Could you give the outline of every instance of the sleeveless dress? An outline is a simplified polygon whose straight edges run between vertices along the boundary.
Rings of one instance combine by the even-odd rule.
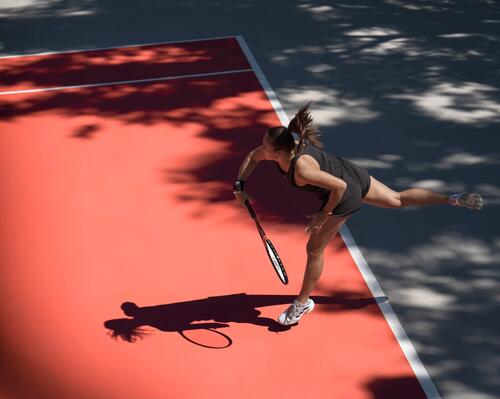
[[[311,143],[307,143],[305,147],[292,159],[288,173],[284,172],[277,163],[278,169],[282,175],[286,176],[294,187],[300,190],[310,192],[316,195],[322,202],[321,211],[329,200],[330,191],[321,187],[312,185],[298,186],[294,180],[295,165],[299,157],[306,154],[312,156],[318,163],[321,170],[341,179],[347,183],[346,190],[336,206],[333,210],[333,214],[340,217],[344,217],[350,215],[360,209],[362,198],[367,194],[370,187],[370,177],[368,171],[360,167],[349,161],[336,156],[332,156]]]

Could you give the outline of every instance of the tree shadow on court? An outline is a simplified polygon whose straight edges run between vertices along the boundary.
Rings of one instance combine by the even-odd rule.
[[[498,61],[498,53],[493,50],[499,38],[491,22],[474,20],[467,33],[446,35],[441,26],[441,15],[457,20],[461,14],[482,15],[488,8],[471,1],[462,2],[459,7],[433,2],[408,6],[398,1],[375,4],[365,0],[352,3],[335,2],[328,6],[306,3],[295,6],[277,4],[273,8],[288,21],[278,35],[271,35],[265,43],[259,43],[257,48],[266,55],[262,61],[265,70],[281,71],[273,81],[286,108],[295,110],[302,102],[314,100],[314,116],[330,113],[331,117],[317,116],[325,133],[326,148],[349,158],[358,158],[391,185],[396,184],[402,170],[411,175],[416,163],[431,152],[444,158],[468,154],[460,144],[445,149],[442,144],[472,127],[486,130],[500,118],[500,112],[495,105],[499,98],[489,74],[482,76],[484,82],[472,83],[456,72],[458,64],[463,72],[475,61],[485,68]],[[249,77],[218,79],[208,79],[171,83],[165,82],[122,88],[116,86],[85,89],[70,93],[49,93],[17,99],[2,106],[1,116],[7,120],[26,115],[55,111],[67,116],[98,116],[133,124],[149,126],[165,122],[180,126],[195,123],[202,127],[200,137],[216,140],[224,145],[224,154],[210,153],[182,168],[165,166],[162,172],[166,184],[183,183],[202,188],[204,195],[179,195],[180,202],[196,201],[205,206],[222,202],[232,203],[231,185],[238,168],[247,152],[259,145],[273,113],[255,106],[253,100],[238,104],[238,98],[255,95],[255,84],[241,84]],[[199,72],[197,65],[206,65],[208,72],[246,67],[247,63],[217,47],[208,52],[193,43],[180,43],[168,50],[160,48],[131,48],[84,53],[62,54],[43,59],[31,59],[2,71],[1,80],[7,89],[21,83],[38,87],[80,83],[96,83]],[[302,207],[306,197],[292,190],[280,190],[277,171],[267,165],[251,179],[260,187],[247,185],[261,205],[261,214],[280,223],[304,224],[304,213],[317,208],[315,201]],[[215,8],[230,11],[233,25],[238,18],[256,12],[264,27],[275,15],[261,14],[257,5],[245,4],[235,5],[222,3]],[[54,1],[23,16],[30,21],[63,13],[74,6],[66,1]],[[459,161],[439,168],[430,167],[419,176],[421,180],[448,181],[451,172],[467,164]],[[107,132],[85,124],[74,131],[70,137],[81,139],[97,139]],[[167,1],[164,10],[173,10],[180,19],[190,13],[183,2]],[[483,166],[498,164],[499,156],[479,150],[467,156],[480,160],[493,159],[493,163],[483,162]],[[84,18],[92,20],[107,9],[91,1],[82,8],[94,11]],[[22,16],[14,8],[4,10],[6,23]],[[304,23],[311,26],[311,34],[300,36],[293,27]],[[391,136],[382,149],[374,131],[382,131]],[[421,107],[426,98],[435,99],[444,106]],[[403,162],[380,159],[382,150],[386,155],[399,157]],[[208,14],[214,11],[213,6],[194,3]],[[463,180],[480,176],[462,169]],[[221,101],[235,103],[230,109],[217,107]],[[426,21],[426,28],[414,23],[415,17]],[[397,115],[407,115],[415,123],[408,124]],[[499,13],[499,8],[489,5],[491,16]],[[434,132],[437,128],[443,133],[439,143]],[[495,187],[489,187],[491,192],[500,197]],[[286,208],[279,199],[287,197]],[[178,26],[173,20],[169,27]],[[247,37],[255,38],[252,31]]]
[[[372,394],[372,399],[421,399],[427,396],[420,385],[418,380],[413,376],[407,375],[409,376],[383,377],[375,378],[367,383],[365,385],[367,391]]]
[[[306,3],[296,6],[277,4],[274,9],[288,21],[278,35],[271,35],[265,43],[257,43],[265,70],[282,71],[272,80],[286,108],[295,110],[304,101],[315,101],[313,111],[325,133],[326,148],[349,158],[361,158],[362,163],[373,166],[372,172],[392,185],[399,179],[402,171],[413,176],[412,167],[431,152],[444,158],[468,154],[460,144],[443,149],[443,142],[453,142],[453,137],[471,128],[488,130],[493,123],[498,122],[500,113],[495,105],[499,98],[489,74],[482,75],[484,82],[472,83],[456,72],[458,64],[465,72],[475,61],[485,68],[498,61],[498,53],[492,50],[499,38],[492,23],[475,20],[466,33],[446,35],[440,25],[443,13],[455,20],[463,13],[480,16],[488,7],[469,1],[462,2],[459,8],[432,2],[408,6],[396,1],[377,4],[364,0],[349,3],[335,2],[328,6]],[[216,82],[210,79],[172,83],[164,82],[123,88],[116,86],[85,89],[74,92],[28,95],[2,106],[1,115],[4,120],[52,111],[68,116],[98,116],[133,124],[150,126],[164,122],[180,126],[191,123],[201,126],[200,137],[216,140],[224,145],[224,154],[210,153],[182,169],[165,166],[163,173],[165,184],[184,183],[203,188],[203,196],[178,196],[181,202],[196,201],[205,206],[222,202],[232,203],[231,186],[235,173],[248,151],[259,145],[273,114],[255,106],[253,101],[238,103],[238,98],[254,95],[256,84],[240,84],[249,77],[223,80],[219,76]],[[199,72],[198,64],[206,65],[208,71],[242,68],[249,65],[216,46],[209,53],[193,43],[180,43],[166,49],[131,48],[84,53],[68,53],[41,59],[29,59],[1,72],[1,81],[7,89],[23,83],[34,87],[127,80]],[[316,203],[301,207],[305,197],[288,190],[275,191],[278,174],[272,167],[266,166],[252,180],[259,183],[254,194],[262,206],[260,213],[281,223],[304,224],[304,213],[316,209]],[[75,7],[67,1],[55,1],[21,16],[16,7],[4,10],[6,24],[17,19],[18,24],[64,14]],[[232,20],[230,25],[245,29],[240,23],[233,25],[238,18],[256,12],[264,27],[275,15],[261,14],[257,5],[245,4],[236,5],[223,3],[216,9],[230,11]],[[430,168],[419,176],[421,180],[448,181],[451,171],[465,164],[458,161],[442,168]],[[98,139],[107,132],[85,124],[68,136],[77,139]],[[189,14],[187,3],[167,1],[163,10],[173,10],[180,19]],[[92,20],[107,12],[105,7],[90,1],[81,8],[94,10],[82,19]],[[479,150],[469,155],[484,160],[493,157],[496,165],[499,156]],[[293,27],[305,24],[312,26],[310,34],[300,36]],[[420,106],[426,98],[437,98],[441,108]],[[384,141],[384,149],[373,131],[383,131],[392,138]],[[233,98],[234,106],[229,109],[218,108],[218,103]],[[381,151],[390,156],[396,154],[403,162],[380,159]],[[213,6],[194,3],[208,14],[214,11]],[[462,169],[463,180],[480,176]],[[414,23],[415,17],[426,21],[426,28]],[[397,115],[406,115],[415,123],[408,124]],[[439,143],[434,132],[437,128],[444,135]],[[490,5],[491,16],[498,14],[498,8]],[[499,198],[498,190],[491,186],[489,191]],[[287,197],[287,208],[279,199]],[[247,37],[255,38],[255,33],[250,31]],[[178,25],[173,20],[169,29]],[[487,143],[484,148],[495,148]]]
[[[199,137],[224,143],[225,150],[221,153],[209,152],[195,158],[185,153],[185,162],[164,168],[159,172],[165,185],[186,184],[199,191],[200,195],[183,194],[178,196],[179,203],[195,201],[204,207],[223,202],[236,205],[231,189],[235,174],[246,154],[261,143],[263,133],[268,127],[279,123],[253,73],[243,73],[212,78],[200,77],[172,82],[166,81],[144,84],[90,87],[53,92],[47,92],[0,98],[0,115],[3,120],[13,122],[24,117],[53,114],[63,118],[82,117],[99,117],[98,122],[85,123],[68,134],[68,139],[81,140],[83,145],[90,140],[99,140],[106,132],[105,123],[107,119],[120,122],[125,125],[164,126],[164,134],[173,136],[171,145],[175,147],[175,133],[171,132],[172,127],[190,130],[194,125],[200,129]],[[289,183],[278,172],[275,163],[267,162],[259,167],[248,187],[259,204],[257,208],[264,220],[268,218],[278,222],[304,224],[306,214],[319,207],[319,201],[289,187]],[[123,62],[117,71],[115,64],[94,66],[82,56],[63,60],[58,68],[84,70],[91,64],[89,76],[114,76],[122,70],[138,68],[135,62]],[[4,75],[16,75],[5,81],[13,85],[31,79],[33,85],[61,84],[60,80],[45,82],[46,70],[41,67],[42,62],[35,60],[26,62],[24,69],[34,71],[32,75],[14,70],[4,71]],[[222,189],[213,189],[214,182],[221,184]],[[282,198],[288,198],[286,208],[282,204]],[[180,52],[188,51],[181,45],[177,45]],[[148,71],[151,63],[144,62]],[[148,134],[147,128],[140,133]]]
[[[121,83],[144,79],[152,80],[161,79],[206,73],[213,73],[250,68],[248,61],[242,54],[235,39],[206,41],[201,47],[199,43],[192,42],[164,45],[137,46],[81,52],[70,52],[1,60],[0,78],[2,91],[6,91],[100,84],[104,86],[112,86],[112,82]]]
[[[115,3],[86,1],[75,14],[73,1],[55,1],[6,11],[1,23],[3,51],[13,53],[120,45],[238,34],[243,34],[289,115],[302,103],[313,100],[313,115],[323,131],[327,151],[358,161],[383,182],[397,190],[410,186],[445,190],[475,190],[487,194],[487,205],[481,215],[443,208],[397,211],[364,208],[348,225],[385,291],[390,294],[395,310],[445,398],[456,398],[454,386],[468,389],[459,395],[495,397],[500,388],[495,370],[499,368],[498,314],[498,272],[500,241],[498,231],[500,188],[498,181],[499,116],[500,3],[488,0],[438,1],[391,0],[375,2],[369,0],[276,2],[221,1],[215,2],[184,1],[142,2],[139,14],[135,2],[123,1],[117,14]],[[182,126],[185,120],[200,124],[200,137],[217,140],[224,145],[224,153],[208,155],[180,171],[167,164],[160,172],[164,184],[188,184],[205,194],[179,196],[180,203],[196,201],[208,208],[215,203],[232,203],[231,185],[240,164],[247,152],[259,144],[271,116],[249,103],[221,112],[225,116],[217,121],[202,112],[205,108],[216,109],[217,100],[248,93],[243,89],[221,85],[222,98],[206,96],[208,86],[198,92],[194,85],[179,85],[188,95],[159,84],[158,91],[141,97],[117,88],[85,91],[81,97],[54,93],[43,96],[26,96],[7,106],[3,121],[53,109],[66,116],[97,115],[147,127],[164,121]],[[305,222],[300,202],[289,213],[291,191],[281,185],[280,177],[273,165],[260,165],[247,186],[257,201],[259,216],[287,225]],[[83,125],[67,136],[84,144],[102,138],[107,132]],[[372,384],[371,393],[378,399],[393,383],[387,380]],[[118,71],[112,67],[108,73],[97,68],[93,72],[111,76]],[[242,120],[241,130],[227,127]]]
[[[272,332],[281,332],[289,330],[291,326],[282,326],[275,320],[261,316],[261,311],[257,309],[261,307],[290,304],[296,296],[278,295],[248,295],[243,293],[239,294],[218,296],[197,300],[145,307],[138,307],[135,303],[125,302],[120,307],[128,318],[107,320],[103,325],[109,330],[112,337],[119,338],[132,343],[138,338],[142,338],[147,334],[144,329],[146,325],[164,332],[177,332],[182,334],[187,331],[198,330],[216,330],[230,327],[230,323],[244,323],[266,328]],[[353,311],[366,308],[366,311],[379,314],[377,304],[388,299],[384,297],[361,297],[357,293],[337,293],[330,297],[322,296],[311,296],[318,306],[318,311],[339,312]],[[224,333],[230,343],[231,339]]]

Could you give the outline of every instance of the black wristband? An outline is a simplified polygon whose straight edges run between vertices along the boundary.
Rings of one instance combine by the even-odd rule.
[[[236,180],[233,186],[233,192],[241,192],[245,189],[244,188],[245,181],[241,180]]]

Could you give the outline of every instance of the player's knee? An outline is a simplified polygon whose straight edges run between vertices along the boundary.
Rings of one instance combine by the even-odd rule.
[[[319,246],[315,244],[312,244],[308,243],[306,247],[307,256],[310,258],[313,258],[322,256],[324,251],[324,247],[323,246]]]
[[[399,208],[403,207],[403,203],[401,198],[401,194],[398,192],[393,192],[389,199],[389,204],[391,208]]]

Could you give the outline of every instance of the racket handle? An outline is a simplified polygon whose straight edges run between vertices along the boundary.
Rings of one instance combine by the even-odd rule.
[[[256,219],[256,215],[255,212],[248,199],[246,201],[245,199],[245,204],[249,212],[251,217],[254,219]]]

